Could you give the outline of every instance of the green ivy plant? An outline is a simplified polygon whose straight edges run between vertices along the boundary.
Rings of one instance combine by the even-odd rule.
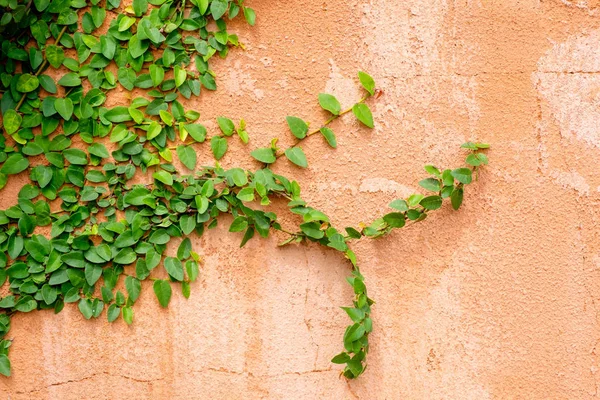
[[[241,234],[241,247],[256,235],[267,238],[275,230],[288,237],[281,245],[311,241],[341,252],[349,261],[353,274],[347,279],[356,294],[352,306],[342,308],[352,320],[343,337],[344,351],[333,358],[333,363],[344,364],[343,376],[354,379],[365,371],[369,335],[373,329],[370,299],[351,244],[355,239],[380,237],[411,222],[419,222],[449,199],[454,210],[461,206],[464,187],[471,183],[478,168],[488,162],[483,150],[487,144],[467,142],[466,166],[455,169],[424,168],[430,176],[419,183],[427,192],[391,202],[391,211],[366,226],[337,229],[326,214],[306,204],[297,181],[276,173],[271,166],[283,158],[304,169],[309,161],[299,144],[318,133],[331,148],[338,147],[332,123],[350,111],[367,128],[375,127],[368,101],[379,94],[372,77],[361,71],[357,77],[366,94],[345,111],[333,95],[321,93],[317,102],[331,116],[314,130],[302,119],[291,115],[285,120],[298,142],[281,150],[274,138],[268,146],[254,149],[249,154],[259,162],[257,170],[221,167],[217,162],[227,154],[229,140],[235,135],[246,145],[250,139],[244,119],[236,123],[225,116],[217,117],[219,132],[210,134],[198,121],[199,111],[184,109],[185,100],[217,87],[209,63],[216,54],[224,58],[231,47],[242,46],[237,36],[227,32],[226,22],[240,14],[253,26],[256,13],[241,0],[134,0],[130,6],[122,6],[119,0],[94,1],[80,0],[0,0],[0,105],[3,135],[0,141],[0,190],[12,175],[29,173],[30,182],[19,190],[17,204],[0,212],[0,286],[6,286],[9,294],[0,300],[0,374],[10,376],[9,341],[10,317],[16,313],[44,309],[60,312],[66,303],[75,303],[85,319],[98,318],[105,309],[109,323],[121,318],[129,325],[134,321],[134,305],[142,289],[142,281],[149,279],[160,306],[167,308],[175,285],[186,298],[200,273],[202,257],[193,251],[189,235],[201,235],[217,226],[223,214],[231,215],[230,232]],[[288,209],[302,220],[296,229],[284,229],[275,213],[264,209],[276,198],[287,200]],[[108,94],[118,87],[137,94],[126,106],[104,107]],[[209,147],[216,161],[214,166],[197,167],[197,154]],[[152,182],[131,184],[136,172],[152,172]],[[168,255],[165,249],[174,237],[181,241],[176,254]],[[48,202],[57,199],[61,210],[52,213]],[[41,234],[39,227],[49,227],[49,235]],[[155,274],[157,267],[166,273]]]

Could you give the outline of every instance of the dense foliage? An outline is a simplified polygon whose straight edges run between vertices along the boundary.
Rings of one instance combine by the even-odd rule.
[[[249,154],[263,165],[256,171],[197,166],[197,153],[208,147],[217,161],[226,155],[229,140],[236,134],[243,143],[250,141],[244,120],[236,124],[225,116],[217,118],[220,133],[210,136],[199,120],[199,111],[184,109],[185,99],[200,95],[203,90],[216,90],[216,80],[209,64],[216,54],[224,58],[231,47],[241,46],[237,35],[228,33],[226,21],[241,15],[253,26],[256,13],[241,0],[135,0],[127,7],[118,0],[0,0],[0,87],[3,134],[0,140],[0,188],[4,187],[14,174],[29,174],[30,182],[20,189],[17,204],[0,212],[0,284],[6,288],[6,295],[0,299],[0,374],[10,376],[10,363],[8,359],[10,316],[43,308],[60,312],[66,303],[75,303],[86,319],[99,317],[105,309],[110,323],[121,317],[128,325],[134,320],[133,306],[142,291],[142,281],[150,280],[160,306],[168,306],[175,283],[187,298],[200,272],[201,257],[193,251],[189,234],[201,235],[216,226],[223,214],[231,214],[230,232],[241,232],[243,245],[257,234],[265,238],[274,230],[290,236],[283,244],[312,241],[343,253],[353,267],[349,281],[356,295],[351,307],[342,307],[352,320],[343,337],[345,351],[333,358],[334,363],[347,364],[342,374],[351,379],[365,371],[369,334],[372,330],[370,299],[354,253],[349,247],[352,240],[381,236],[408,223],[421,221],[448,197],[456,210],[462,203],[464,185],[471,183],[474,171],[488,160],[480,150],[488,145],[467,142],[467,166],[452,170],[426,166],[429,177],[419,183],[430,195],[417,194],[391,203],[392,211],[366,227],[337,230],[326,215],[304,202],[298,182],[275,173],[270,167],[282,157],[305,169],[309,161],[298,143],[319,133],[333,149],[338,145],[330,123],[351,111],[361,123],[372,129],[375,123],[367,101],[378,93],[372,78],[361,71],[358,77],[366,95],[345,111],[331,94],[319,94],[319,105],[332,116],[315,130],[303,119],[291,116],[286,119],[297,144],[281,150],[274,139],[269,146],[255,149]],[[289,210],[303,220],[296,231],[283,230],[276,214],[266,208],[275,197],[288,199]],[[118,86],[137,95],[126,106],[104,107],[108,95]],[[132,184],[137,171],[152,173],[153,183]],[[183,238],[175,256],[168,256],[165,251],[172,238]],[[166,279],[154,278],[153,270],[164,267]]]

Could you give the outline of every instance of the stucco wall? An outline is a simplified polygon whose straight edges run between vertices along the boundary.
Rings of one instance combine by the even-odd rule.
[[[458,213],[446,208],[420,224],[377,241],[362,241],[355,247],[372,296],[376,301],[369,367],[362,378],[347,384],[328,360],[339,351],[347,318],[338,307],[348,303],[353,294],[344,279],[349,270],[338,254],[313,245],[277,248],[278,238],[251,241],[243,250],[237,249],[240,238],[226,232],[226,224],[193,244],[206,260],[188,301],[177,293],[167,310],[160,309],[148,284],[135,308],[135,325],[84,320],[73,305],[61,313],[37,312],[15,317],[11,329],[13,377],[0,379],[1,399],[478,399],[589,399],[599,397],[600,217],[600,3],[596,0],[459,0],[287,0],[246,0],[258,12],[257,26],[233,23],[247,47],[214,64],[220,90],[187,103],[202,112],[202,120],[214,131],[216,114],[247,119],[253,148],[266,145],[273,136],[292,143],[283,118],[294,114],[316,123],[325,117],[316,104],[316,93],[330,90],[347,106],[360,95],[354,77],[360,68],[372,74],[386,94],[374,104],[375,130],[362,129],[350,118],[335,124],[340,148],[332,151],[317,137],[304,144],[310,166],[305,172],[296,170],[306,199],[330,215],[337,226],[367,222],[385,212],[388,201],[416,190],[426,162],[452,167],[463,161],[458,146],[469,138],[491,143],[490,164],[466,193],[464,206]],[[253,165],[241,143],[233,143],[234,150],[223,159],[224,166]],[[0,208],[14,203],[19,186],[14,178],[0,196]]]

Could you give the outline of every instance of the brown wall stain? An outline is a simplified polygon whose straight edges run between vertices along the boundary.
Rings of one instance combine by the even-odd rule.
[[[186,103],[200,112],[209,129],[216,130],[215,115],[247,119],[252,142],[246,147],[234,141],[222,165],[254,167],[247,150],[266,145],[276,135],[283,145],[294,142],[284,123],[285,115],[297,115],[317,124],[326,117],[315,102],[318,92],[331,91],[347,106],[360,95],[354,75],[360,68],[372,74],[386,94],[372,106],[378,126],[370,132],[346,117],[334,125],[340,148],[331,151],[318,137],[304,143],[310,166],[305,171],[292,170],[302,185],[305,199],[330,215],[338,227],[367,222],[381,214],[392,199],[412,193],[423,176],[422,165],[433,162],[449,168],[463,162],[458,146],[469,139],[488,141],[491,164],[466,194],[465,205],[458,213],[445,209],[420,224],[380,240],[359,242],[356,250],[372,296],[376,301],[369,368],[361,379],[346,384],[328,360],[341,350],[341,339],[347,320],[338,306],[347,304],[353,293],[343,280],[349,270],[337,253],[311,245],[277,248],[278,238],[251,241],[244,249],[237,248],[240,238],[227,232],[227,220],[208,236],[194,239],[195,248],[205,260],[189,301],[176,294],[167,310],[160,309],[148,284],[135,307],[135,325],[86,320],[70,305],[59,315],[41,311],[16,317],[11,330],[13,378],[0,380],[1,399],[474,399],[590,399],[598,397],[600,284],[600,130],[600,4],[594,0],[379,0],[287,1],[247,0],[260,18],[254,29],[235,21],[233,25],[248,49],[232,51],[227,59],[214,63],[220,89]],[[0,206],[11,205],[26,177],[19,177],[4,190]],[[199,149],[199,161],[210,162],[208,146]],[[291,167],[281,164],[277,171],[289,173]],[[282,218],[291,226],[294,217]]]

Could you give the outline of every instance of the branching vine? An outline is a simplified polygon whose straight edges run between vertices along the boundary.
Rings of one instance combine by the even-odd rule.
[[[231,47],[242,46],[237,35],[228,33],[226,21],[240,14],[253,26],[256,14],[240,0],[133,0],[130,6],[121,5],[119,0],[0,0],[0,101],[3,134],[0,140],[0,190],[12,175],[29,173],[30,182],[19,190],[17,204],[0,212],[0,286],[6,286],[9,293],[0,299],[0,373],[10,377],[9,346],[10,316],[43,308],[60,312],[66,303],[75,303],[86,319],[99,317],[105,309],[109,323],[121,317],[128,325],[134,321],[133,306],[142,291],[142,281],[150,279],[160,306],[167,307],[176,283],[186,298],[200,273],[202,257],[193,251],[189,234],[201,235],[218,224],[223,213],[233,216],[229,231],[242,233],[241,247],[256,235],[266,237],[275,230],[289,236],[281,245],[311,241],[343,253],[353,269],[348,280],[356,296],[351,306],[343,308],[352,321],[343,335],[344,351],[333,358],[334,363],[345,364],[343,376],[354,379],[365,371],[369,335],[373,328],[370,299],[355,255],[349,246],[353,240],[383,236],[409,222],[420,222],[449,199],[454,210],[461,206],[464,187],[472,182],[476,169],[488,162],[481,143],[466,143],[466,166],[441,170],[431,165],[424,167],[430,176],[419,183],[427,192],[391,202],[392,211],[368,225],[337,230],[327,215],[304,202],[298,182],[274,172],[271,166],[283,158],[304,169],[309,162],[300,144],[309,137],[320,133],[331,148],[338,146],[331,122],[350,112],[368,129],[375,126],[368,102],[380,95],[372,77],[361,71],[357,77],[366,94],[346,110],[332,94],[319,94],[319,106],[331,114],[316,130],[299,117],[287,116],[287,124],[298,142],[281,150],[276,140],[249,153],[263,166],[255,170],[197,166],[197,154],[207,140],[216,162],[226,155],[229,138],[236,134],[245,145],[250,141],[244,119],[237,124],[227,117],[217,118],[220,133],[208,139],[207,129],[197,121],[201,113],[184,108],[185,99],[200,95],[203,90],[216,90],[216,80],[209,64],[216,54],[224,58]],[[266,208],[276,197],[288,199],[288,209],[302,220],[297,228],[283,228],[276,214]],[[126,106],[104,107],[108,94],[118,86],[137,95]],[[131,184],[136,172],[152,172],[152,182]],[[169,257],[165,251],[172,238],[182,238],[176,254]],[[163,267],[168,279],[155,278],[154,269]]]

